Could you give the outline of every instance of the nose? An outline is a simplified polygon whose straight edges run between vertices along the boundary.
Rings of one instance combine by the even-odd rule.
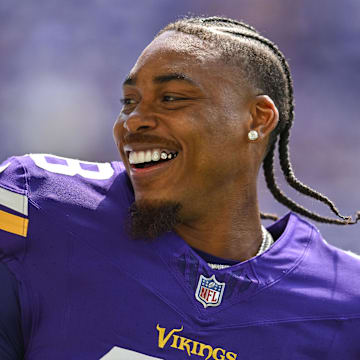
[[[138,108],[128,115],[126,119],[123,124],[124,128],[130,133],[140,132],[153,129],[157,126],[157,122],[156,117],[149,107],[141,106],[139,104]]]

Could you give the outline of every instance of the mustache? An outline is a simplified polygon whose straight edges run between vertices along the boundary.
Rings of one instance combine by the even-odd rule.
[[[174,141],[169,139],[163,138],[159,136],[151,134],[137,133],[129,133],[124,136],[123,140],[123,144],[125,145],[135,143],[141,143],[154,144],[172,148],[177,149],[179,148],[179,145]]]

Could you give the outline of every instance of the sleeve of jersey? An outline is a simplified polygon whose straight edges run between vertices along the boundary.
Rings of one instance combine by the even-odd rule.
[[[0,164],[0,260],[4,258],[20,258],[23,254],[26,236],[27,237],[29,221],[28,214],[28,199],[27,176],[26,171],[19,160],[19,158],[13,157]]]
[[[22,331],[18,281],[12,271],[21,261],[25,254],[29,223],[27,173],[25,168],[21,162],[21,158],[13,157],[0,164],[0,359],[9,360],[23,359],[24,345]]]
[[[19,300],[18,296],[17,281],[7,268],[6,265],[0,262],[0,342],[0,359],[5,360],[19,360],[23,359],[24,353],[24,346],[22,338],[21,325],[21,318]]]

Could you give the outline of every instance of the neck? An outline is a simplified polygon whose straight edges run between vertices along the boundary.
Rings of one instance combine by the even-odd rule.
[[[218,257],[240,261],[244,261],[256,255],[262,240],[262,235],[260,217],[256,194],[253,196],[247,196],[247,201],[232,201],[227,198],[223,205],[217,201],[215,207],[208,207],[203,216],[183,224],[179,224],[176,228],[177,233],[191,246],[205,252]]]

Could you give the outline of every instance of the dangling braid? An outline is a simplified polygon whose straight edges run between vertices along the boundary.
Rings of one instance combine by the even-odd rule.
[[[248,80],[253,82],[254,87],[262,89],[264,94],[269,95],[275,103],[279,110],[279,121],[277,126],[270,136],[268,150],[263,162],[264,175],[268,187],[275,199],[293,211],[319,222],[341,225],[354,224],[360,219],[360,212],[358,212],[355,221],[350,217],[341,215],[334,203],[327,197],[299,181],[295,176],[290,159],[289,146],[290,130],[293,124],[294,116],[293,84],[288,64],[284,56],[275,44],[259,34],[253,26],[231,19],[218,17],[200,18],[186,18],[170,24],[160,31],[158,35],[169,30],[174,30],[197,36],[222,50],[225,56],[229,56],[236,60],[237,55],[246,56],[249,63],[242,65],[246,68],[244,73],[249,73],[253,78]],[[281,169],[288,184],[298,192],[322,202],[328,206],[341,220],[322,216],[303,207],[285,195],[277,185],[274,173],[274,157],[277,140],[279,140],[279,157]],[[260,213],[262,218],[271,219],[276,219],[276,215]],[[247,39],[246,43],[238,40]]]
[[[274,164],[273,164],[275,152],[275,143],[270,149],[265,161],[263,163],[265,178],[268,187],[271,191],[276,200],[295,212],[314,220],[318,222],[333,224],[342,225],[346,225],[350,223],[351,219],[347,222],[343,220],[328,218],[319,215],[308,210],[302,206],[298,204],[286,196],[281,190],[276,183],[275,179],[274,170]]]
[[[337,208],[333,202],[325,196],[300,182],[295,176],[292,167],[290,160],[289,153],[289,145],[288,147],[290,133],[287,129],[280,134],[279,147],[279,153],[282,155],[279,157],[281,168],[288,183],[295,189],[303,194],[313,198],[327,204],[334,213],[345,221],[346,224],[352,221],[351,217],[347,217],[340,214]]]

